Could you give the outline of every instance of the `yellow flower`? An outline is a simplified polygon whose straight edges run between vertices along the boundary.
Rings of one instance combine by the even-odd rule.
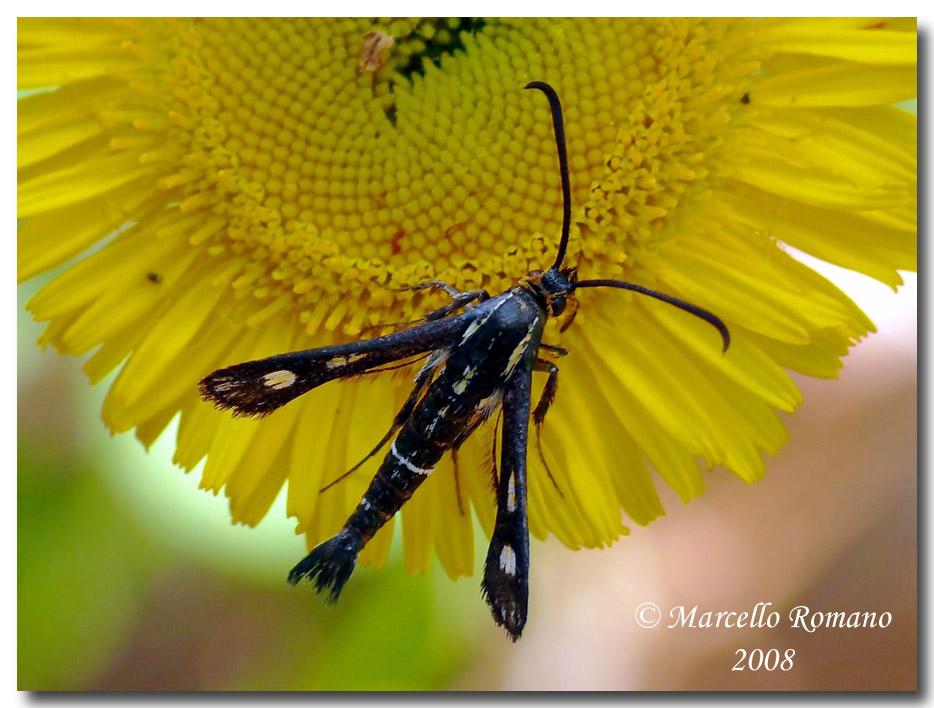
[[[889,104],[916,96],[915,20],[300,20],[38,20],[19,20],[19,88],[53,88],[19,101],[19,275],[29,279],[118,234],[50,283],[28,305],[35,318],[50,322],[40,342],[77,356],[95,350],[84,368],[94,383],[119,366],[102,413],[113,432],[132,430],[148,447],[181,410],[175,461],[189,471],[206,457],[201,486],[230,496],[233,521],[256,524],[288,480],[288,507],[311,546],[338,531],[373,474],[368,465],[324,493],[318,492],[371,449],[408,393],[411,377],[388,374],[320,388],[263,420],[233,420],[197,398],[197,381],[215,368],[268,355],[373,336],[375,325],[409,321],[446,302],[442,294],[395,290],[430,279],[497,294],[553,260],[561,221],[559,176],[548,108],[521,86],[536,79],[555,85],[565,106],[575,222],[566,263],[580,267],[581,278],[621,278],[683,298],[726,319],[734,341],[725,357],[710,326],[661,303],[618,291],[583,291],[579,317],[564,335],[551,322],[544,340],[572,350],[561,363],[561,386],[542,438],[555,483],[550,483],[533,449],[529,456],[529,524],[538,539],[552,533],[571,548],[603,546],[626,532],[621,512],[642,525],[663,513],[650,473],[652,467],[686,502],[704,490],[704,467],[724,466],[751,483],[786,439],[777,411],[792,411],[802,400],[786,370],[833,377],[847,348],[874,327],[841,291],[787,254],[784,243],[893,286],[916,264],[916,126],[914,117]],[[491,425],[461,448],[458,480],[447,460],[400,513],[407,568],[426,569],[434,551],[451,577],[474,571],[471,508],[488,534],[495,514],[489,467]],[[381,565],[394,528],[390,522],[365,549],[361,561]]]

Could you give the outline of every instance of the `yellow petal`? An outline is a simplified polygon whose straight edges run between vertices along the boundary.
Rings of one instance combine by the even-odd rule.
[[[916,233],[914,228],[882,223],[876,218],[877,212],[855,212],[817,207],[791,201],[752,187],[743,187],[732,191],[728,197],[734,217],[753,228],[762,228],[779,240],[828,262],[867,274],[893,287],[902,283],[896,269],[914,270],[917,264]]]
[[[147,175],[150,169],[139,164],[134,154],[118,153],[83,162],[68,168],[49,173],[18,185],[18,218],[25,218],[93,198],[100,198],[113,190],[131,183]]]
[[[332,496],[336,492],[334,487],[319,496],[319,490],[332,480],[324,480],[324,457],[340,396],[340,387],[326,386],[309,393],[293,402],[299,409],[296,427],[300,433],[294,436],[291,454],[291,468],[289,474],[287,505],[287,513],[298,520],[297,533],[303,533],[308,529],[319,501],[329,504]]]
[[[438,509],[436,531],[434,539],[439,559],[448,576],[453,580],[463,575],[473,575],[474,566],[473,525],[469,502],[462,487],[463,475],[476,473],[474,470],[460,468],[460,459],[458,479],[455,483],[454,467],[450,454],[444,457],[431,475],[435,484],[435,501]],[[459,493],[457,485],[462,485]]]
[[[184,406],[183,402],[179,400],[175,400],[170,403],[160,412],[152,416],[144,422],[137,426],[136,433],[136,437],[144,446],[148,450]],[[195,398],[192,394],[191,398]]]
[[[785,371],[746,338],[741,336],[733,336],[728,352],[722,352],[717,346],[711,346],[710,338],[702,331],[710,325],[675,309],[660,307],[645,311],[656,320],[658,326],[671,332],[678,345],[691,352],[691,356],[698,358],[730,380],[770,405],[786,412],[792,412],[803,400],[800,391]]]
[[[773,58],[771,64],[775,66],[774,74],[762,78],[750,93],[750,100],[766,106],[792,106],[803,107],[826,106],[864,106],[890,104],[916,97],[917,91],[916,67],[912,65],[879,66],[875,65],[822,59],[811,56],[780,61]]]
[[[493,446],[492,439],[495,420],[495,415],[463,444],[459,452],[459,463],[464,473],[461,478],[462,489],[469,499],[480,525],[487,537],[492,535],[494,523],[496,502],[492,480],[492,452]]]
[[[29,217],[18,229],[17,240],[17,255],[18,277],[21,282],[80,253],[128,222],[133,211],[141,206],[147,195],[137,179],[93,198]],[[64,231],[60,228],[63,223],[69,224],[70,228]]]
[[[916,175],[916,133],[914,116],[891,106],[829,110],[773,109],[753,123],[762,130],[786,139],[779,141],[764,140],[761,144],[779,159],[825,171],[853,181],[861,188],[878,188],[889,182],[911,183]],[[885,125],[902,124],[897,132],[901,140],[893,140],[877,131]]]
[[[874,188],[861,188],[853,182],[825,172],[819,172],[804,166],[797,166],[776,158],[777,152],[749,147],[743,154],[744,163],[734,165],[730,175],[736,182],[743,182],[792,200],[825,208],[844,208],[855,211],[864,211],[893,208],[907,201],[910,197],[906,185],[889,184]]]
[[[893,31],[837,28],[829,27],[825,24],[795,22],[776,27],[764,27],[758,36],[763,45],[775,50],[832,57],[877,65],[915,65],[917,61],[917,38],[913,34]]]
[[[784,293],[755,269],[750,270],[751,263],[734,257],[725,262],[698,252],[682,243],[667,246],[664,251],[669,265],[663,277],[667,291],[680,293],[684,299],[716,312],[722,318],[776,339],[797,344],[806,344],[810,335],[793,307],[780,302]],[[711,341],[716,337],[712,332]],[[761,268],[761,262],[755,264]]]
[[[260,522],[275,500],[287,477],[289,469],[288,453],[292,435],[301,433],[294,428],[298,412],[296,407],[285,406],[274,423],[268,420],[256,422],[257,430],[248,449],[237,466],[228,476],[224,492],[230,499],[231,518],[233,522],[254,526]]]

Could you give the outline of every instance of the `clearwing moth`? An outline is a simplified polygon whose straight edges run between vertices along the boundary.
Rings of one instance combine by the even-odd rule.
[[[729,345],[729,330],[717,316],[690,303],[629,282],[600,279],[577,280],[576,268],[563,265],[570,232],[571,198],[562,111],[556,91],[548,84],[535,80],[524,87],[541,91],[549,100],[559,160],[563,198],[562,232],[555,261],[546,271],[532,270],[509,290],[492,298],[486,291],[460,292],[441,281],[429,281],[413,288],[439,287],[451,296],[453,302],[431,313],[413,327],[378,338],[274,356],[219,369],[200,381],[201,396],[238,416],[263,416],[323,383],[355,376],[418,355],[427,357],[415,380],[414,388],[389,429],[364,462],[388,443],[390,447],[356,509],[336,536],[319,544],[289,572],[288,581],[294,584],[307,577],[330,601],[336,601],[353,571],[358,554],[375,532],[403,506],[447,451],[453,454],[490,414],[499,412],[502,420],[500,462],[494,473],[496,520],[483,570],[482,593],[495,619],[514,641],[520,637],[527,620],[529,581],[529,539],[527,517],[527,445],[530,418],[539,430],[556,395],[559,367],[538,355],[542,349],[561,356],[568,351],[540,341],[547,318],[562,316],[577,289],[603,287],[625,289],[666,302],[712,324],[722,336],[724,353]],[[534,411],[531,406],[532,372],[545,372],[548,377]],[[576,306],[561,329],[570,325]],[[357,469],[362,462],[333,483]]]

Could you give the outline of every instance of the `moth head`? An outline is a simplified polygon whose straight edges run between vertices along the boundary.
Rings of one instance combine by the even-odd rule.
[[[530,272],[522,282],[524,286],[538,295],[543,302],[548,316],[558,316],[562,314],[572,293],[576,286],[577,272],[575,267],[560,268],[552,267],[545,271],[535,270]]]
[[[577,273],[576,268],[571,267],[559,269],[552,267],[541,276],[541,290],[545,300],[549,316],[559,316],[563,313],[575,287]]]

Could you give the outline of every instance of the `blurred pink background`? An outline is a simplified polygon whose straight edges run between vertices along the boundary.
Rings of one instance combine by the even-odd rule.
[[[463,688],[480,688],[493,676],[510,689],[779,690],[915,690],[917,681],[917,354],[915,276],[898,296],[858,276],[827,269],[876,322],[880,332],[867,338],[847,355],[839,380],[822,381],[796,376],[806,403],[786,419],[791,441],[769,464],[766,478],[750,487],[719,470],[710,474],[707,494],[685,507],[671,491],[658,484],[668,515],[647,527],[634,527],[632,535],[607,551],[573,553],[551,543],[533,550],[535,569],[531,615],[537,620],[518,647],[499,646],[456,685]],[[670,608],[699,606],[697,611],[751,611],[757,602],[770,602],[782,619],[775,629],[666,629]],[[787,613],[802,603],[813,612],[891,612],[893,619],[887,628],[819,629],[813,633],[791,628]],[[794,666],[790,671],[732,671],[740,649],[795,649]],[[650,600],[662,608],[662,621],[653,629],[639,628],[634,621],[635,607]]]

